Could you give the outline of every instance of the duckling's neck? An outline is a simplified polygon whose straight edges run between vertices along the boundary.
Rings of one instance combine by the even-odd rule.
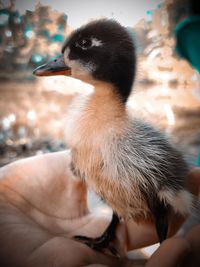
[[[95,117],[98,113],[99,117],[97,118],[102,121],[113,120],[115,120],[115,118],[121,118],[125,115],[126,111],[126,106],[125,102],[123,102],[120,96],[117,92],[117,89],[112,85],[108,83],[103,82],[99,82],[95,84],[94,85],[94,90],[92,94],[91,94],[87,104],[90,111],[95,111]]]
[[[98,122],[102,127],[115,124],[117,120],[119,124],[119,120],[123,120],[126,115],[126,106],[117,92],[116,88],[112,85],[108,83],[103,82],[99,82],[95,84],[94,85],[94,91],[87,103],[87,110],[93,117],[94,121]]]
[[[107,83],[99,82],[94,85],[94,91],[90,94],[78,96],[74,101],[69,111],[68,118],[67,134],[69,142],[69,146],[75,146],[79,143],[82,143],[84,140],[89,142],[104,138],[108,135],[115,135],[119,133],[123,129],[127,119],[126,105],[121,100],[114,87]]]

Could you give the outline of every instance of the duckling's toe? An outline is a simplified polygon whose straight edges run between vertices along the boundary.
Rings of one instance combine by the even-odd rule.
[[[102,251],[103,250],[109,246],[110,238],[108,238],[107,234],[103,234],[103,235],[97,238],[91,238],[83,236],[74,236],[74,238],[75,240],[85,244],[86,245],[90,247],[90,248],[98,251]]]
[[[98,251],[103,252],[106,250],[110,252],[113,255],[117,257],[119,257],[119,254],[115,247],[111,244],[110,243],[113,238],[114,240],[114,237],[109,237],[106,232],[106,234],[104,234],[100,237],[96,238],[91,238],[83,236],[74,236],[74,238],[75,240],[85,244],[86,245],[92,249]]]

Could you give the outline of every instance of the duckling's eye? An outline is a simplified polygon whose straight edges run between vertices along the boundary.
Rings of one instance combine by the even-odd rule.
[[[76,42],[76,47],[80,47],[81,49],[85,50],[89,49],[92,45],[92,43],[91,39],[87,38],[83,39],[80,39],[80,40]]]

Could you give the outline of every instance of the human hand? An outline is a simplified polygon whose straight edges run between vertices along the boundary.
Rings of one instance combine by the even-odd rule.
[[[105,230],[110,218],[89,213],[86,198],[86,186],[79,180],[74,179],[69,167],[70,161],[70,151],[48,154],[26,159],[13,163],[5,167],[0,170],[0,234],[0,241],[2,245],[0,252],[0,262],[4,267],[21,266],[19,267],[44,266],[84,266],[90,264],[102,264],[112,266],[134,266],[135,263],[127,260],[122,261],[114,257],[93,251],[86,246],[73,240],[72,236],[77,235],[98,236]],[[114,244],[122,257],[126,249],[126,245],[134,244],[135,247],[143,246],[156,241],[156,234],[153,227],[145,227],[142,225],[137,225],[133,223],[126,226],[122,224],[118,226],[116,242]]]
[[[0,266],[9,267],[16,266],[25,267],[38,266],[36,267],[55,266],[84,266],[93,263],[100,263],[112,266],[118,266],[119,259],[111,256],[96,252],[84,245],[72,239],[72,236],[79,234],[83,235],[98,236],[103,232],[109,222],[109,217],[103,216],[100,217],[88,212],[86,186],[79,180],[75,179],[70,169],[70,151],[60,152],[38,156],[18,161],[4,167],[0,171],[0,241],[1,245],[0,256]],[[122,226],[119,232],[123,232]],[[122,240],[126,236],[122,234]],[[124,242],[120,240],[120,245]]]

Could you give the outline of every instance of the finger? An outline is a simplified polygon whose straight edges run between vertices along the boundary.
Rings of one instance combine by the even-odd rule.
[[[194,227],[187,233],[186,238],[190,244],[191,246],[191,251],[187,258],[184,261],[184,265],[182,265],[186,267],[189,266],[200,266],[200,255],[199,251],[200,245],[200,225]]]
[[[196,245],[199,249],[200,247],[200,225],[199,225],[195,227],[194,227],[187,233],[186,238],[194,248]]]
[[[190,251],[190,247],[189,243],[186,239],[182,238],[170,238],[162,243],[162,244],[151,257],[145,266],[146,267],[153,267],[157,266],[168,267],[176,267]]]
[[[121,257],[125,257],[127,252],[127,229],[125,223],[121,222],[122,223],[118,224],[116,231],[116,232],[115,249],[117,250],[117,254]]]
[[[196,167],[197,168],[193,168],[190,172],[187,178],[188,187],[193,194],[197,196],[200,194],[200,168]]]
[[[145,224],[141,223],[139,224],[133,221],[134,220],[129,220],[127,223],[127,237],[128,235],[127,245],[128,251],[151,245],[158,242],[157,234],[155,228],[154,224]]]

